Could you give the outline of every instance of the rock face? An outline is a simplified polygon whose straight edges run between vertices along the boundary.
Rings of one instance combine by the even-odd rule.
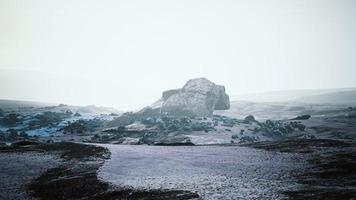
[[[205,117],[212,116],[214,110],[222,110],[229,109],[230,105],[229,96],[225,92],[225,86],[217,85],[210,81],[205,78],[198,78],[190,80],[185,84],[183,88],[179,89],[170,90],[163,92],[162,97],[161,113],[167,113],[171,115],[178,116],[182,116]]]

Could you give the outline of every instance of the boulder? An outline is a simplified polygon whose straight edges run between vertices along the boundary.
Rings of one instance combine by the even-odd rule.
[[[178,89],[171,89],[173,90],[168,90],[163,92],[162,96],[162,100],[165,101],[171,96],[176,94],[180,92],[182,90]]]
[[[245,123],[256,122],[256,121],[253,115],[249,115],[245,117],[244,120]]]
[[[206,117],[211,117],[214,110],[222,110],[229,109],[230,105],[229,96],[225,92],[225,86],[217,85],[210,81],[205,78],[198,78],[190,80],[185,84],[183,88],[179,89],[170,90],[163,92],[162,98],[161,113],[167,113],[174,116]]]

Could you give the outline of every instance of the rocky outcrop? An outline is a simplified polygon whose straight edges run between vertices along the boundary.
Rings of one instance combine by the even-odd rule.
[[[225,92],[225,86],[217,85],[210,81],[205,78],[198,78],[190,80],[185,84],[183,88],[179,89],[170,90],[163,92],[161,100],[161,107],[160,109],[161,113],[167,113],[171,115],[178,116],[207,117],[212,116],[214,110],[222,110],[229,109],[230,105],[229,96]]]

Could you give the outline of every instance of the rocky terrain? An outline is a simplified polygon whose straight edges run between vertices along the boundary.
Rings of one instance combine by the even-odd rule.
[[[290,101],[286,102],[268,102],[230,101],[224,87],[215,84],[206,79],[201,78],[188,81],[181,89],[165,91],[159,101],[136,112],[127,112],[123,113],[113,109],[90,106],[51,105],[39,103],[2,100],[0,104],[0,177],[1,199],[155,199],[231,199],[242,198],[253,199],[266,197],[272,199],[352,199],[355,195],[355,169],[356,109],[355,104],[311,103]],[[90,146],[78,143],[92,143]]]
[[[9,102],[0,104],[0,141],[7,142],[25,139],[33,139],[45,142],[68,141],[121,144],[175,145],[240,144],[265,141],[280,141],[288,139],[347,139],[351,140],[355,139],[356,126],[355,119],[356,107],[352,105],[334,104],[310,104],[294,102],[277,102],[261,103],[241,101],[234,101],[230,103],[224,87],[215,84],[203,78],[189,80],[182,88],[163,92],[161,99],[152,105],[144,108],[137,112],[131,112],[121,113],[112,109],[100,108],[94,106],[80,107],[64,105],[48,105],[19,103],[15,106]]]

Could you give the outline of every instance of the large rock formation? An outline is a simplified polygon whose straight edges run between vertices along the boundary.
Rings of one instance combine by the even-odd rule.
[[[225,86],[217,85],[210,81],[205,78],[198,78],[190,80],[185,84],[183,88],[165,91],[163,92],[160,105],[160,109],[161,113],[167,113],[171,115],[178,116],[208,117],[212,115],[214,110],[222,110],[229,109],[230,105],[229,96],[225,92]]]

